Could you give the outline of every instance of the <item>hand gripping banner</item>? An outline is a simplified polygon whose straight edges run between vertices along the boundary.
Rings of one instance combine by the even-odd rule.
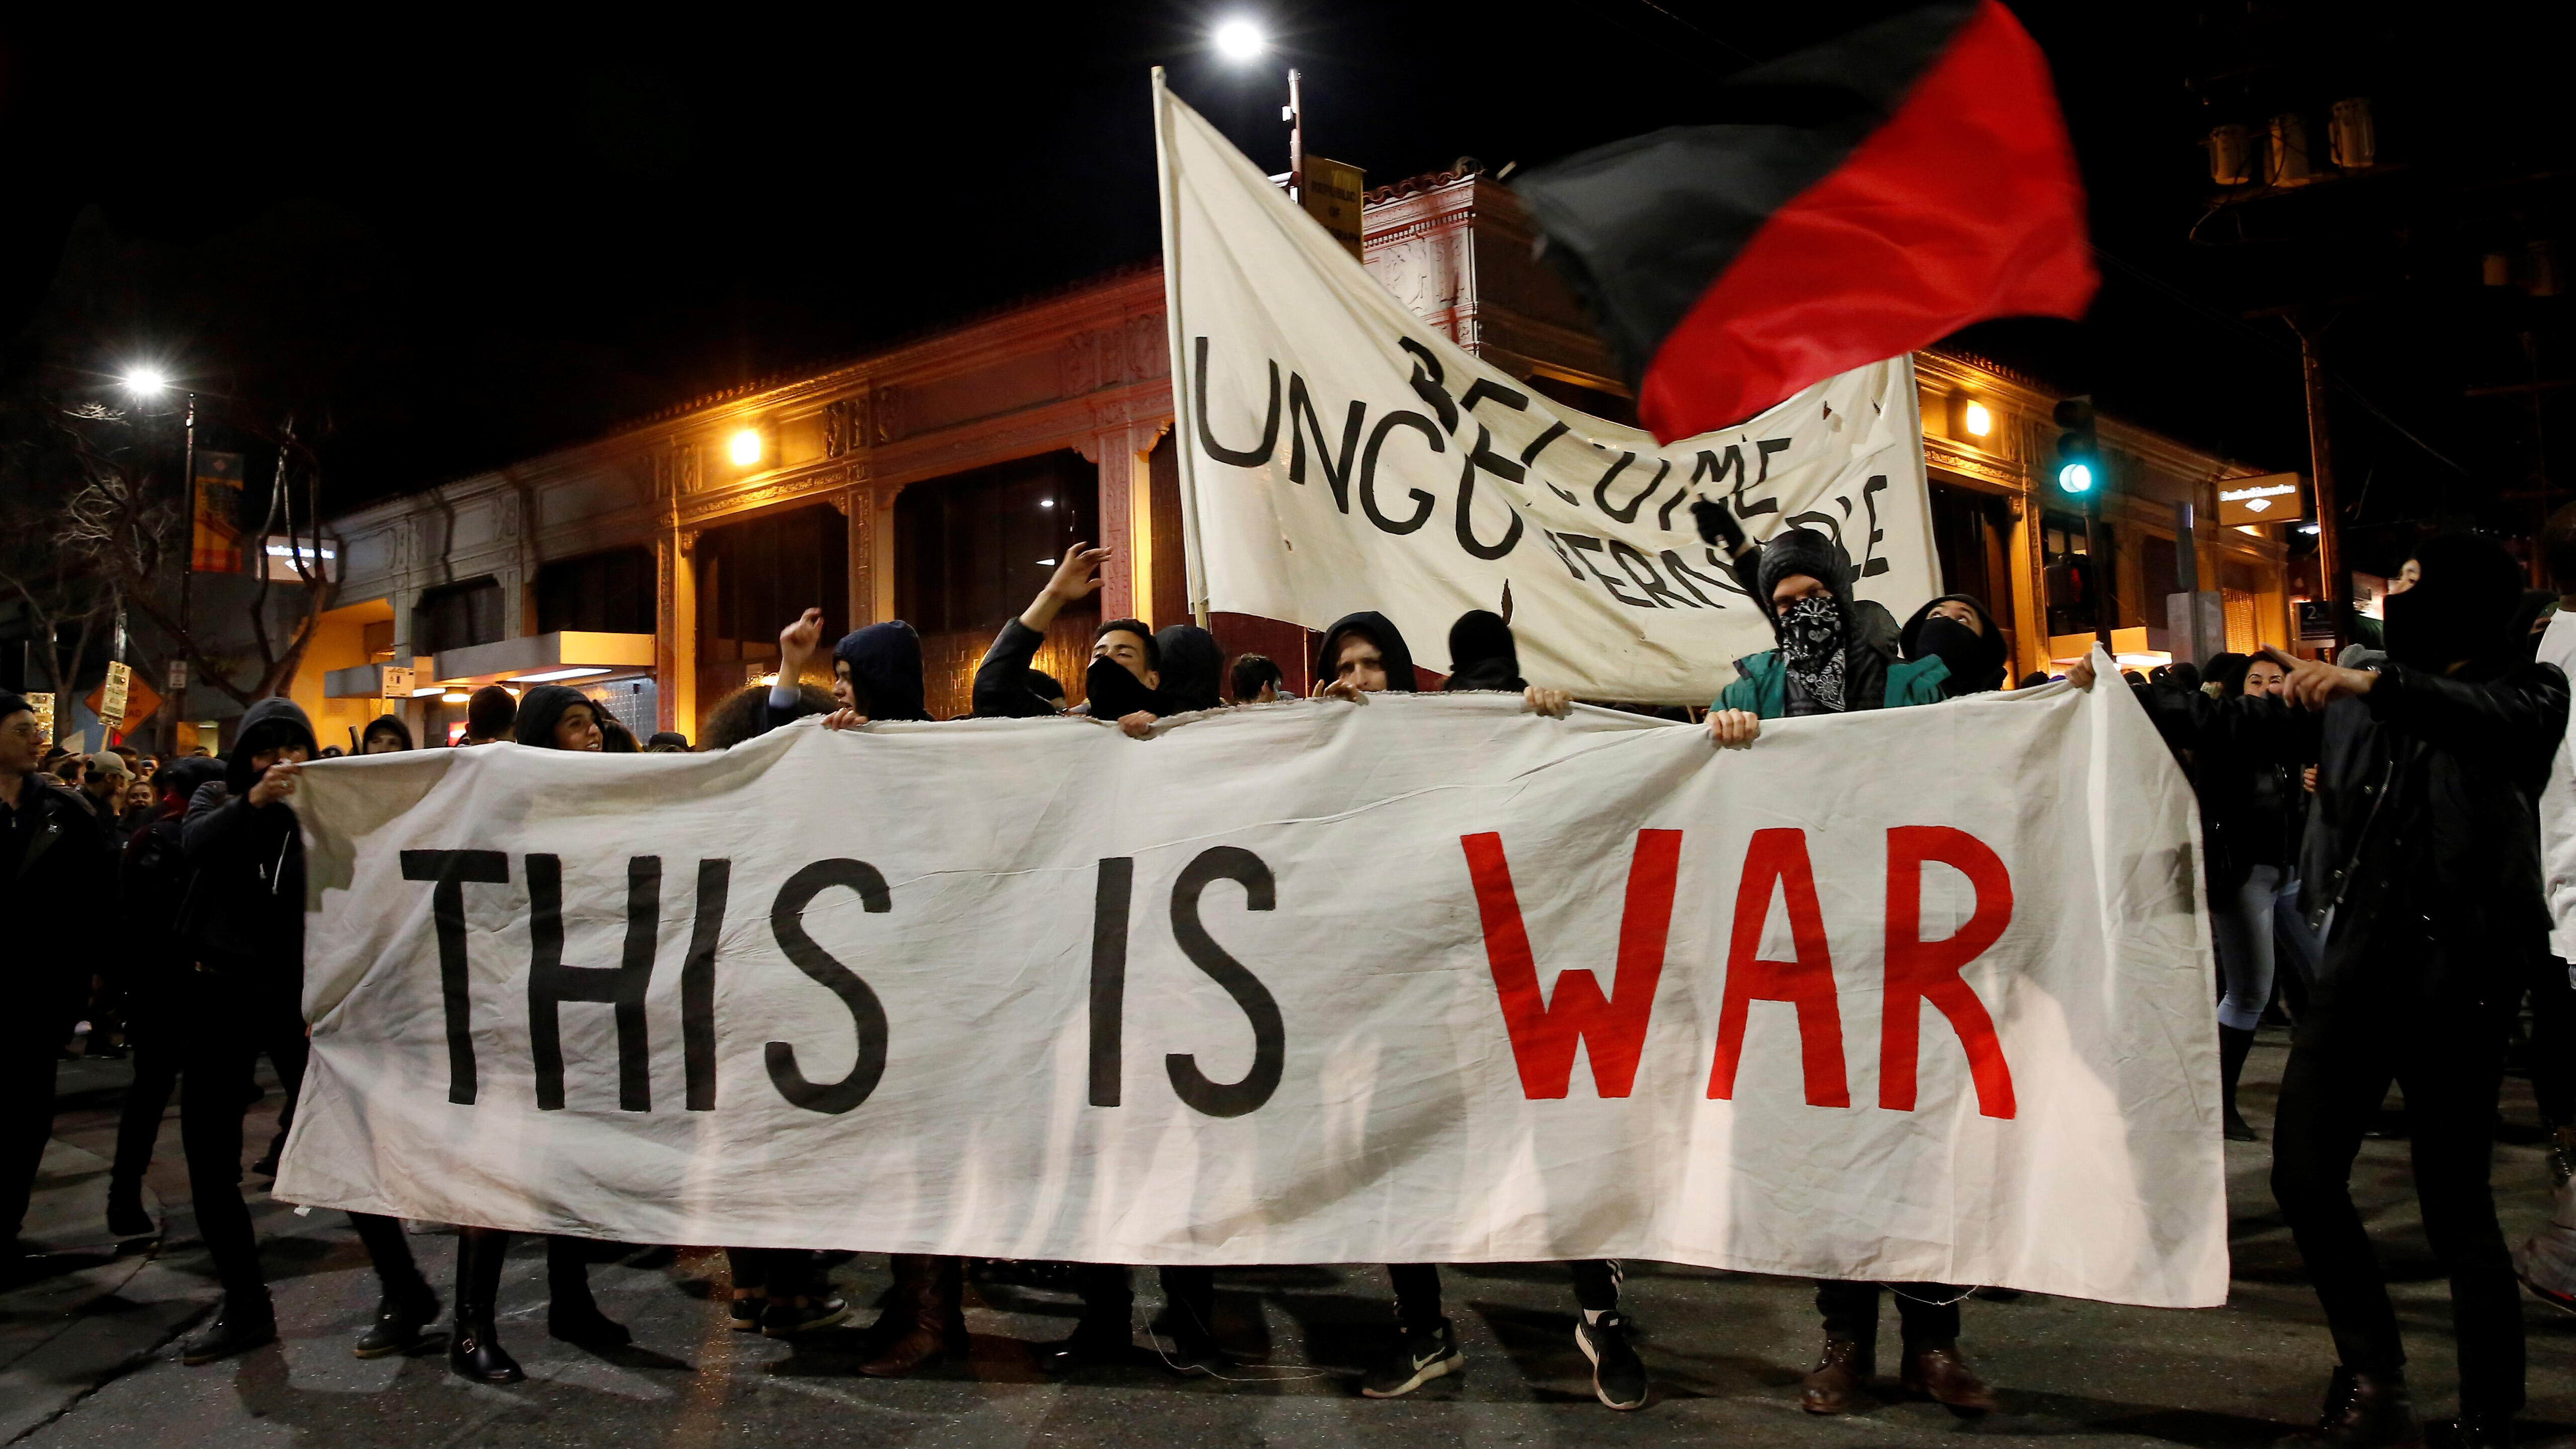
[[[276,1195],[355,1211],[649,1243],[797,1246],[1153,1264],[1651,1259],[1774,1273],[1975,1283],[2158,1306],[2218,1304],[2228,1280],[2211,985],[2188,788],[2127,690],[2057,687],[1912,709],[1770,723],[1750,750],[1715,751],[1702,730],[1585,708],[1559,722],[1493,694],[1292,702],[1167,721],[1149,741],[1076,719],[785,728],[724,754],[589,756],[502,745],[316,763],[296,796],[308,832],[310,1068]]]
[[[1415,643],[1418,663],[1446,673],[1445,632],[1460,613],[1481,607],[1508,617],[1526,676],[1586,698],[1704,704],[1735,678],[1733,660],[1774,644],[1766,618],[1696,534],[1690,499],[1722,502],[1757,540],[1790,526],[1823,531],[1848,558],[1857,593],[1902,618],[1937,591],[1914,369],[1906,356],[1837,375],[1738,425],[1660,446],[1649,433],[1576,412],[1466,351],[1395,297],[1211,126],[1157,83],[1166,291],[1194,599],[1209,608],[1323,627],[1355,609],[1382,611]]]

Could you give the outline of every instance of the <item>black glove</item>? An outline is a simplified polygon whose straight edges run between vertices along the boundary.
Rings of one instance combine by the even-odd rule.
[[[1741,554],[1746,546],[1746,537],[1738,522],[1726,506],[1703,498],[1692,500],[1691,509],[1699,535],[1705,544],[1723,547],[1729,558]]]

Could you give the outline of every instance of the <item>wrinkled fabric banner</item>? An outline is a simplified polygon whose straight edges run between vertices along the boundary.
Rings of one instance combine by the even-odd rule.
[[[1750,750],[1715,751],[1703,731],[1593,709],[1548,721],[1495,694],[1285,702],[1166,722],[1150,741],[1078,718],[783,729],[724,754],[583,756],[504,745],[315,763],[296,797],[309,833],[311,1068],[275,1193],[287,1200],[433,1220],[656,1243],[794,1246],[1156,1264],[1652,1259],[1765,1272],[1988,1284],[2148,1305],[2216,1305],[2228,1280],[2209,959],[2188,788],[2127,690],[2056,687],[1911,709],[1771,723]]]
[[[1468,353],[1396,298],[1193,110],[1157,86],[1165,272],[1193,596],[1209,608],[1323,627],[1352,610],[1377,609],[1402,628],[1419,664],[1447,673],[1446,630],[1464,610],[1484,608],[1510,618],[1525,676],[1586,698],[1704,704],[1735,678],[1734,659],[1773,646],[1767,620],[1696,533],[1690,499],[1721,501],[1756,539],[1792,526],[1821,530],[1847,555],[1858,593],[1902,618],[1938,591],[1914,369],[1908,356],[1842,373],[1737,426],[1659,446],[1648,433],[1576,412]]]

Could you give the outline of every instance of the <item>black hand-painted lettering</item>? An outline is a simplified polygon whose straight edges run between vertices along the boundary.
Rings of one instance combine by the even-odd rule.
[[[506,853],[487,850],[405,850],[399,853],[404,879],[433,881],[432,914],[440,965],[441,988],[450,1067],[449,1102],[471,1106],[477,1098],[477,1069],[470,1022],[470,973],[462,894],[464,883],[507,884],[509,875]]]
[[[1541,529],[1540,536],[1554,554],[1568,569],[1571,576],[1579,582],[1586,578],[1585,572],[1576,562],[1558,536],[1549,530]]]
[[[1668,586],[1642,551],[1622,540],[1610,540],[1610,551],[1630,578],[1653,600],[1661,607],[1697,607]]]
[[[1378,503],[1374,481],[1381,450],[1391,429],[1402,426],[1418,431],[1427,439],[1430,451],[1438,455],[1447,449],[1442,435],[1429,418],[1407,411],[1393,411],[1383,415],[1370,434],[1361,462],[1359,489],[1362,510],[1371,523],[1390,534],[1401,535],[1420,530],[1436,507],[1435,496],[1419,488],[1409,489],[1409,496],[1419,504],[1415,512],[1401,523],[1388,517]]]
[[[1525,529],[1520,512],[1507,494],[1504,501],[1510,524],[1498,543],[1488,546],[1476,540],[1470,519],[1475,477],[1479,467],[1512,481],[1522,481],[1525,475],[1519,464],[1492,452],[1490,431],[1479,423],[1476,442],[1463,461],[1455,512],[1455,530],[1458,544],[1473,557],[1489,561],[1502,558],[1513,552]]]
[[[859,896],[866,913],[884,913],[891,909],[890,891],[881,873],[863,861],[827,858],[799,869],[780,889],[771,908],[771,931],[783,954],[809,978],[834,992],[849,1014],[856,1040],[856,1057],[848,1074],[837,1083],[815,1084],[799,1071],[795,1047],[787,1042],[766,1042],[763,1059],[774,1088],[792,1105],[825,1114],[844,1114],[867,1100],[886,1068],[889,1020],[872,988],[814,940],[801,923],[804,910],[825,890],[844,887]]]
[[[1759,455],[1759,471],[1754,481],[1756,485],[1767,482],[1771,458],[1776,454],[1787,451],[1793,444],[1794,439],[1781,438],[1757,440],[1755,444]]]
[[[1123,1003],[1133,876],[1133,858],[1100,858],[1095,893],[1094,931],[1089,999],[1089,1103],[1095,1107],[1121,1106],[1123,1063]]]
[[[1240,466],[1257,466],[1267,463],[1273,454],[1282,414],[1280,370],[1276,359],[1268,361],[1268,388],[1267,411],[1260,442],[1254,448],[1239,450],[1226,447],[1215,441],[1208,417],[1207,384],[1209,340],[1201,335],[1195,341],[1194,353],[1196,418],[1198,434],[1203,449],[1217,461]]]
[[[1634,523],[1644,503],[1663,484],[1671,469],[1671,460],[1663,460],[1651,481],[1622,508],[1614,506],[1608,501],[1607,490],[1615,477],[1635,460],[1635,454],[1626,454],[1594,487],[1594,501],[1605,513],[1623,525]]]
[[[1171,921],[1177,943],[1193,963],[1228,992],[1253,1027],[1255,1060],[1242,1080],[1229,1084],[1211,1082],[1199,1069],[1192,1054],[1168,1053],[1165,1066],[1174,1089],[1186,1105],[1209,1116],[1228,1118],[1248,1114],[1263,1105],[1276,1090],[1284,1069],[1284,1024],[1275,999],[1261,981],[1214,941],[1200,921],[1199,902],[1205,887],[1218,880],[1232,880],[1245,886],[1247,910],[1268,911],[1275,907],[1275,883],[1269,868],[1255,853],[1237,846],[1215,846],[1201,853],[1184,869],[1172,892]]]
[[[1412,338],[1399,338],[1399,346],[1416,360],[1408,381],[1417,396],[1438,415],[1442,432],[1455,433],[1459,425],[1459,407],[1445,389],[1444,371],[1437,357],[1426,347]]]
[[[1683,561],[1675,550],[1662,550],[1660,556],[1666,571],[1678,585],[1701,603],[1713,608],[1726,608],[1722,602],[1711,599],[1692,584],[1694,580],[1711,585],[1713,590],[1726,587],[1718,579],[1698,574]],[[1720,569],[1721,576],[1729,571]]]
[[[1491,380],[1479,378],[1468,390],[1461,401],[1462,410],[1471,414],[1480,401],[1491,400],[1511,410],[1526,411],[1529,401],[1527,395]]]
[[[603,1003],[613,1006],[619,1061],[619,1107],[624,1112],[650,1111],[650,1056],[646,999],[656,952],[660,906],[661,860],[657,857],[630,857],[626,931],[621,964],[611,968],[580,968],[563,964],[561,858],[552,854],[528,854],[524,863],[530,898],[531,968],[527,992],[530,1038],[538,1109],[559,1110],[565,1106],[564,1063],[559,1026],[559,1005],[564,1002]]]
[[[715,963],[729,892],[730,859],[702,859],[699,863],[695,910],[691,938],[681,975],[682,1023],[686,1111],[712,1111],[716,1104],[716,1036],[714,1014]]]
[[[1631,607],[1652,608],[1657,607],[1651,600],[1639,598],[1624,592],[1620,583],[1601,569],[1591,556],[1604,551],[1604,540],[1571,532],[1560,535],[1565,544],[1585,555],[1582,561],[1587,569],[1616,600]]]
[[[1873,475],[1865,481],[1862,491],[1863,502],[1869,522],[1864,562],[1859,577],[1866,578],[1889,572],[1891,566],[1888,559],[1876,555],[1877,546],[1884,541],[1885,535],[1877,517],[1875,496],[1889,487],[1886,475]]]
[[[1354,461],[1363,427],[1366,404],[1358,399],[1350,403],[1338,457],[1328,442],[1301,375],[1291,372],[1289,386],[1290,425],[1292,446],[1289,474],[1292,483],[1303,484],[1306,480],[1306,434],[1313,433],[1317,461],[1333,494],[1338,511],[1349,513],[1349,491]]]
[[[1560,421],[1551,425],[1521,452],[1518,460],[1525,466],[1530,465],[1538,455],[1557,439],[1566,435],[1570,430],[1567,424]]]

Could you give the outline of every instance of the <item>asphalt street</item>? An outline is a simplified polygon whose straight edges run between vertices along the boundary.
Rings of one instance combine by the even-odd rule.
[[[602,1354],[546,1337],[541,1246],[525,1240],[504,1283],[502,1337],[531,1375],[516,1387],[472,1386],[447,1374],[442,1354],[360,1361],[348,1349],[372,1312],[376,1288],[360,1247],[337,1212],[297,1212],[253,1194],[283,1335],[278,1345],[204,1368],[180,1365],[174,1343],[216,1296],[188,1209],[172,1111],[149,1183],[170,1215],[160,1242],[118,1250],[100,1222],[122,1063],[65,1063],[61,1114],[29,1235],[57,1252],[30,1265],[0,1297],[0,1436],[37,1446],[564,1445],[568,1444],[1038,1446],[1155,1443],[1438,1446],[1726,1443],[1888,1445],[1949,1443],[1962,1434],[2096,1444],[2262,1445],[2314,1414],[2332,1348],[2265,1183],[2269,1143],[2228,1146],[2235,1286],[2223,1310],[2147,1310],[2031,1295],[1969,1302],[1962,1348],[2002,1396],[2000,1412],[1968,1422],[1928,1404],[1882,1402],[1863,1414],[1824,1420],[1800,1412],[1795,1391],[1820,1338],[1805,1282],[1631,1262],[1624,1295],[1657,1389],[1642,1412],[1614,1413],[1592,1399],[1565,1269],[1544,1263],[1445,1269],[1450,1305],[1470,1366],[1400,1401],[1365,1401],[1353,1388],[1359,1363],[1391,1336],[1390,1293],[1377,1267],[1278,1268],[1221,1273],[1218,1332],[1246,1363],[1227,1381],[1174,1378],[1152,1361],[1152,1275],[1139,1274],[1139,1362],[1059,1382],[1035,1372],[1026,1346],[1067,1331],[1075,1302],[1041,1271],[985,1264],[967,1292],[972,1355],[893,1382],[858,1375],[862,1329],[891,1279],[883,1258],[861,1254],[834,1269],[834,1283],[857,1307],[849,1327],[786,1343],[730,1331],[724,1258],[716,1249],[602,1249],[591,1276],[606,1310],[635,1330],[634,1346]],[[2454,1394],[2446,1284],[2426,1248],[2408,1182],[2403,1140],[2366,1143],[2355,1184],[2395,1285],[2420,1406],[2447,1414]],[[2576,1427],[2576,1319],[2531,1299],[2530,1439],[2545,1442]],[[2509,1238],[2519,1243],[2545,1221],[2547,1177],[2527,1083],[2510,1079],[2496,1170]],[[2247,1113],[2266,1134],[2285,1040],[2268,1030],[2248,1070]],[[408,1239],[445,1297],[456,1238],[427,1232]],[[254,1107],[246,1156],[265,1145],[275,1091]],[[1894,1369],[1894,1313],[1882,1327],[1881,1363]]]

